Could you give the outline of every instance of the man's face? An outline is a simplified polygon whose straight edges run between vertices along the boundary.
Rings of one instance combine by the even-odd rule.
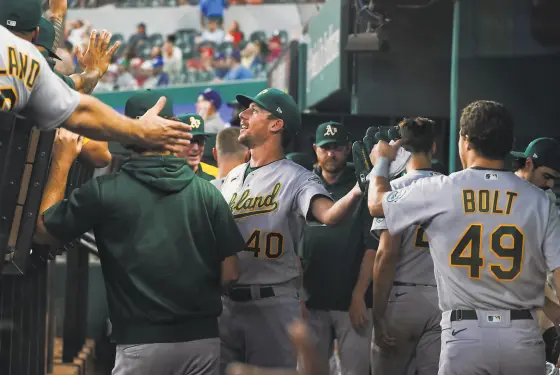
[[[208,23],[208,27],[211,32],[215,31],[217,27],[217,23],[215,21],[211,21]]]
[[[548,167],[540,166],[536,168],[531,159],[527,159],[526,166],[528,170],[527,177],[528,182],[529,182],[544,190],[548,189],[552,189],[554,186],[554,182],[556,178],[560,178],[560,173]]]
[[[200,95],[197,100],[196,105],[196,112],[203,117],[204,117],[210,114],[214,113],[214,108],[211,102],[207,100],[201,95]]]
[[[267,111],[254,103],[251,103],[250,106],[239,114],[240,122],[240,135],[238,139],[240,143],[251,149],[264,143],[268,138],[270,132],[269,128],[272,122],[277,121],[268,119],[270,112]]]
[[[185,159],[187,164],[194,170],[198,167],[201,161],[204,151],[205,140],[204,136],[194,136],[191,140],[189,145],[186,146],[183,152],[177,155],[177,156]]]
[[[137,29],[137,33],[140,34],[144,34],[145,32],[145,28],[142,26],[138,26]]]
[[[331,173],[336,173],[341,172],[344,167],[351,147],[347,144],[328,143],[322,146],[314,146],[319,166],[325,171]]]

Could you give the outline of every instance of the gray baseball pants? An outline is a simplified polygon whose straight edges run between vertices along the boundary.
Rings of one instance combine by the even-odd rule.
[[[546,373],[545,346],[538,323],[535,312],[531,312],[532,318],[515,320],[510,319],[510,311],[504,310],[496,311],[476,310],[477,320],[470,320],[464,319],[452,321],[452,311],[443,312],[441,323],[442,331],[441,355],[438,375],[534,375]]]
[[[273,286],[275,296],[266,298],[259,298],[259,294],[252,289],[253,299],[245,302],[234,301],[227,297],[223,297],[223,312],[219,319],[221,346],[220,374],[225,374],[225,369],[230,362],[240,362],[267,368],[280,368],[297,369],[297,356],[290,340],[287,330],[287,326],[296,319],[301,319],[301,308],[296,289],[291,285],[289,286]]]
[[[219,337],[185,342],[130,345],[117,345],[115,366],[111,375],[215,375],[219,375],[220,343]]]
[[[393,286],[389,299],[385,317],[389,332],[396,340],[396,347],[394,351],[385,352],[375,345],[373,333],[371,347],[371,357],[372,375],[405,375],[409,374],[426,375],[437,375],[441,346],[440,338],[441,334],[440,322],[441,318],[441,312],[438,306],[437,287],[415,285],[417,286]]]
[[[352,327],[350,317],[348,311],[330,311],[309,309],[308,324],[314,337],[319,353],[327,359],[330,359],[334,355],[333,346],[335,338],[338,344],[338,353],[340,360],[340,371],[342,375],[366,375],[370,374],[369,352],[372,328],[372,312],[370,308],[367,311],[369,319],[364,327],[357,331]],[[336,375],[336,368],[331,368],[331,375]]]

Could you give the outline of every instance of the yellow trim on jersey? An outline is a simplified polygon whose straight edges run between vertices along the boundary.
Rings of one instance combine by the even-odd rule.
[[[82,145],[86,145],[87,143],[91,141],[91,139],[84,137],[82,143]]]
[[[218,177],[218,168],[215,167],[209,164],[207,164],[202,162],[201,161],[200,166],[204,172],[211,175],[216,178]]]

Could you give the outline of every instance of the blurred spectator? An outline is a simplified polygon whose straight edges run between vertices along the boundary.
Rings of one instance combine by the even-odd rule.
[[[217,22],[212,19],[207,22],[208,24],[207,29],[203,31],[201,35],[198,39],[198,43],[208,42],[212,42],[217,44],[221,44],[224,40],[225,36],[225,33],[223,29],[219,28]]]
[[[215,55],[215,58],[213,64],[215,77],[219,79],[223,79],[229,70],[228,64],[227,62],[226,55],[224,52],[220,52]]]
[[[106,73],[101,77],[96,87],[94,88],[93,93],[109,92],[114,91],[116,78],[118,74],[118,66],[115,64],[111,64],[108,69]]]
[[[182,69],[183,61],[182,52],[180,48],[175,45],[176,41],[176,35],[168,35],[166,42],[163,45],[163,54],[164,70],[168,75],[171,83],[178,83]]]
[[[68,35],[67,39],[71,42],[73,46],[79,46],[83,50],[86,45],[89,39],[90,32],[91,26],[90,24],[81,20],[75,20],[77,21],[70,22],[68,26]]]
[[[241,64],[250,70],[258,69],[264,64],[264,60],[262,56],[260,44],[252,42],[247,44],[247,45],[240,54],[242,58],[241,60]]]
[[[269,52],[266,58],[267,63],[273,62],[275,60],[280,56],[283,50],[280,38],[279,36],[273,36],[269,41],[268,46]]]
[[[225,128],[225,123],[219,114],[219,110],[222,104],[222,100],[220,94],[216,91],[209,88],[201,92],[197,100],[196,107],[197,113],[204,119],[205,125],[205,131],[208,133],[217,133]]]
[[[224,10],[229,6],[227,0],[200,0],[199,5],[201,16],[201,26],[203,27],[207,25],[211,21],[215,21],[221,27],[223,23]]]
[[[238,21],[234,20],[231,27],[228,32],[228,33],[225,38],[225,40],[230,42],[232,43],[234,48],[236,49],[239,47],[239,43],[244,39],[244,35],[240,28]]]
[[[187,63],[187,69],[190,71],[213,71],[213,61],[214,51],[211,47],[205,46],[206,47],[201,47],[199,51],[200,55],[198,59],[194,58],[190,59]]]
[[[233,51],[231,55],[228,58],[228,62],[229,70],[227,74],[225,75],[224,80],[234,80],[251,79],[254,77],[252,72],[246,67],[241,64],[241,56],[239,51]]]
[[[163,59],[161,57],[157,57],[157,58],[153,60],[145,63],[149,63],[147,71],[150,71],[151,75],[144,83],[143,88],[145,89],[149,89],[157,87],[167,86],[169,83],[169,77],[167,73],[163,71],[164,65]],[[149,67],[151,64],[151,72]]]
[[[122,91],[134,90],[138,89],[138,85],[136,80],[129,70],[129,64],[127,60],[121,59],[118,63],[118,76],[115,83],[115,88]]]
[[[136,33],[131,36],[129,40],[129,44],[134,46],[138,44],[139,41],[143,41],[148,40],[148,37],[146,31],[146,25],[143,23],[139,23],[136,29]]]

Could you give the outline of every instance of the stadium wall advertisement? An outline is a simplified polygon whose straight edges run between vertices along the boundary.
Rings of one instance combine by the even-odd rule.
[[[347,22],[343,22],[342,4],[341,0],[328,0],[321,9],[318,15],[310,21],[307,36],[308,41],[307,60],[307,73],[306,102],[306,106],[313,106],[332,94],[344,88],[347,83],[343,78],[342,72],[346,64],[346,59],[345,55],[341,49],[347,36],[346,27]]]

